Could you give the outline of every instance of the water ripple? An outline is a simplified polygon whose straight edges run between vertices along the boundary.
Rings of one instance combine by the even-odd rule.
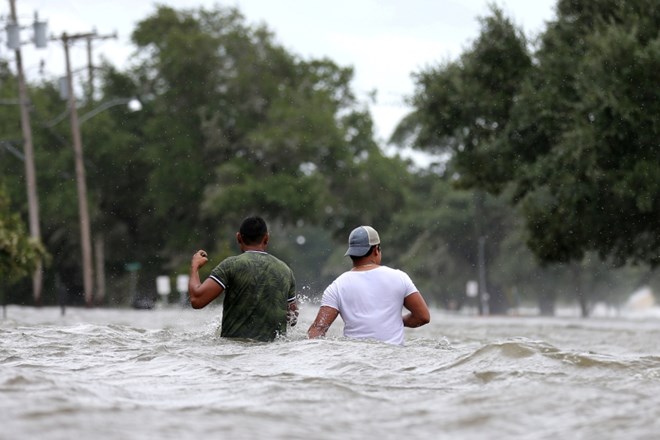
[[[604,322],[525,319],[472,319],[447,315],[435,320],[431,326],[408,331],[405,348],[371,341],[354,341],[341,337],[341,323],[323,340],[306,340],[305,331],[314,313],[302,311],[299,327],[272,344],[227,340],[218,336],[219,311],[167,310],[139,313],[133,311],[71,310],[71,316],[59,317],[50,309],[9,309],[17,317],[0,322],[0,426],[22,438],[68,439],[78,437],[100,440],[162,438],[191,439],[200,437],[245,438],[399,438],[411,435],[427,438],[510,438],[533,439],[576,438],[653,438],[660,427],[660,360],[653,335],[660,335],[660,324],[646,321],[641,325],[619,321]]]

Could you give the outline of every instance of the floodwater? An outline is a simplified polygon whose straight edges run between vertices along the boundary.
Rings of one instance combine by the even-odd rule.
[[[63,317],[58,308],[7,307],[7,316],[0,321],[0,439],[337,439],[660,439],[660,315],[582,318],[476,317],[433,311],[431,325],[408,331],[406,347],[340,338],[341,320],[334,324],[326,340],[306,340],[305,333],[317,310],[317,304],[303,304],[300,322],[286,338],[269,344],[227,340],[216,335],[222,309],[184,310],[175,306],[151,311],[104,309],[68,309]]]

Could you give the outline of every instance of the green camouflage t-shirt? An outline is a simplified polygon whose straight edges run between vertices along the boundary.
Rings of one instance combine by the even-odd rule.
[[[248,251],[236,256],[227,258],[212,270],[210,277],[224,287],[224,295],[221,337],[246,338],[262,341],[272,341],[278,335],[285,335],[287,326],[287,312],[289,303],[295,300],[295,279],[292,271],[284,262],[266,252]]]

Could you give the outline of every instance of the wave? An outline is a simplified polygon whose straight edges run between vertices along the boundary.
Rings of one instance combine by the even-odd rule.
[[[8,314],[16,319],[0,321],[0,418],[4,430],[22,438],[42,438],[45,431],[52,440],[77,437],[113,440],[127,438],[197,438],[207,436],[234,438],[319,438],[399,438],[414,432],[416,436],[435,438],[613,438],[656,438],[660,400],[660,360],[655,345],[660,329],[657,321],[496,318],[480,319],[439,315],[430,325],[408,331],[406,347],[343,338],[339,321],[326,339],[308,340],[305,332],[313,317],[302,314],[298,326],[274,343],[251,343],[218,337],[219,311],[189,311],[71,310],[61,319],[56,310],[11,308]]]
[[[502,377],[521,376],[585,375],[591,378],[603,376],[632,375],[640,377],[653,378],[660,377],[660,356],[625,356],[567,350],[563,350],[541,340],[533,340],[522,338],[516,338],[485,344],[470,350],[465,350],[456,358],[432,370],[428,373],[469,372],[486,383]]]

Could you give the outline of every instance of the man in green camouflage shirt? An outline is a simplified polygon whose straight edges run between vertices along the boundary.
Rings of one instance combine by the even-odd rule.
[[[228,257],[215,267],[204,282],[200,283],[199,268],[208,262],[207,253],[201,249],[193,255],[188,290],[192,307],[196,309],[204,307],[224,292],[221,337],[244,338],[262,341],[272,341],[279,335],[286,334],[287,324],[295,325],[298,312],[295,293],[295,279],[292,271],[285,263],[266,252],[269,236],[265,221],[259,217],[248,217],[242,223],[236,237],[242,253],[236,256]]]

